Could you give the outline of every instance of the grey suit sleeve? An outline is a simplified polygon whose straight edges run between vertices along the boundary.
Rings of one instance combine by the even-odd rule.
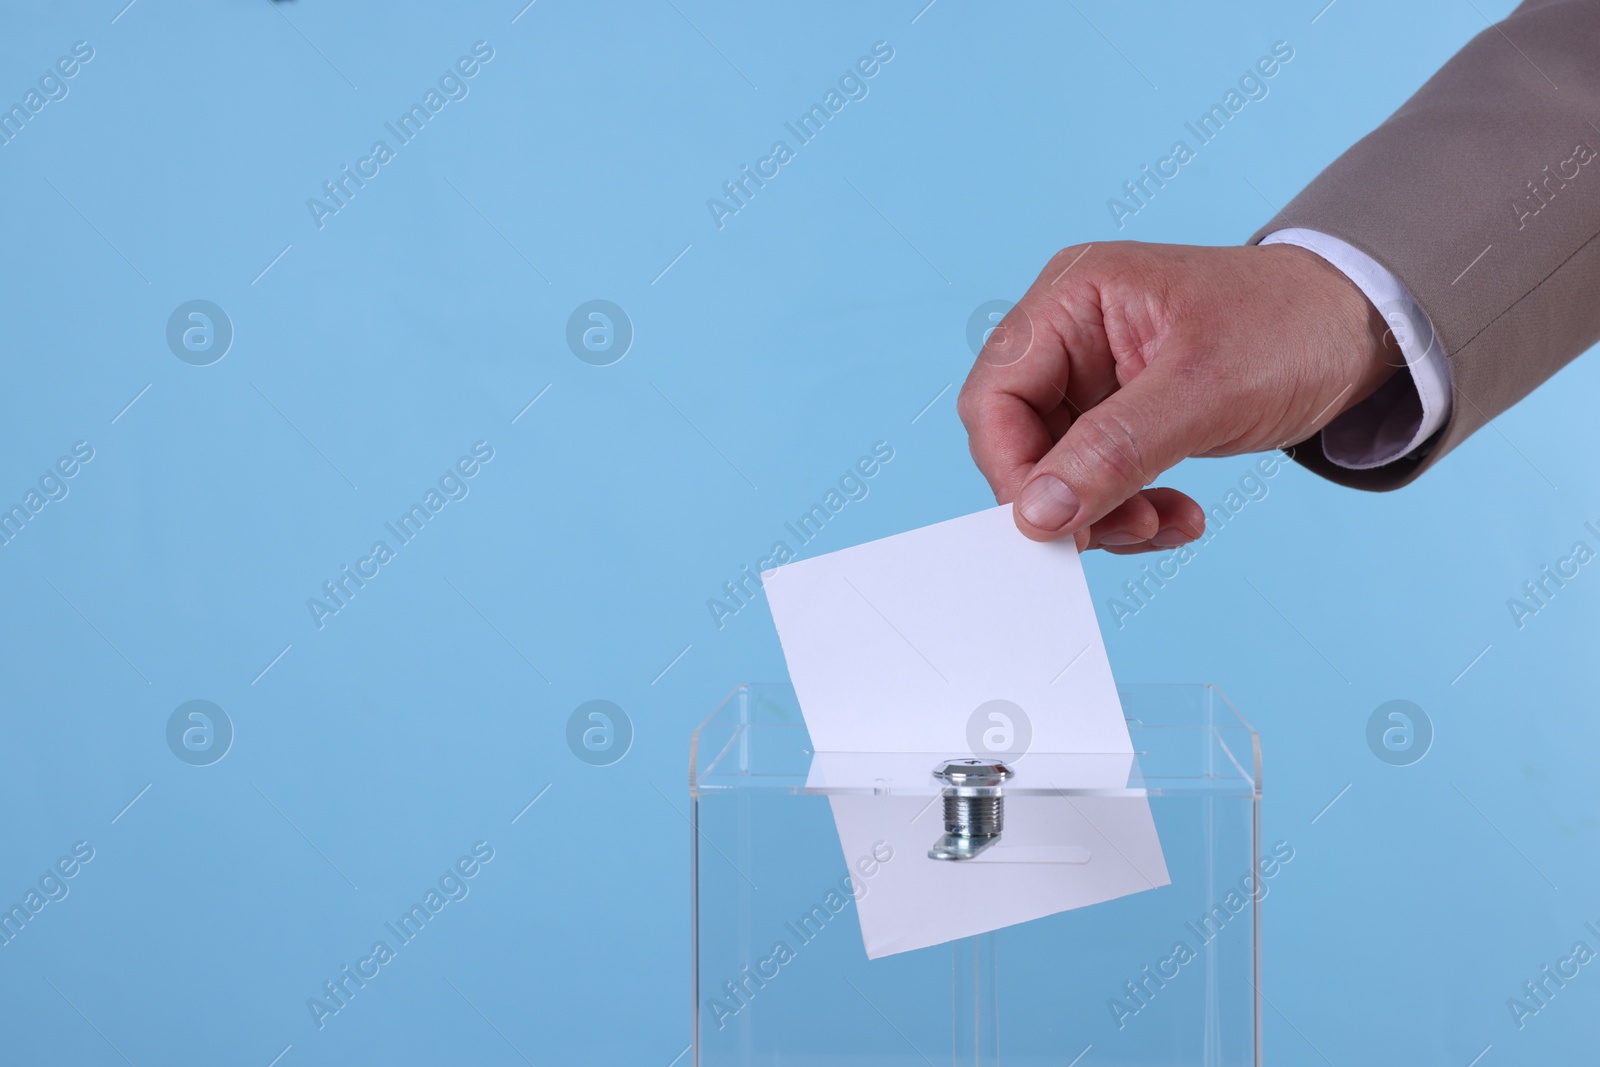
[[[1385,122],[1337,159],[1249,241],[1288,226],[1305,227],[1338,237],[1373,257],[1405,284],[1430,318],[1451,367],[1452,415],[1439,432],[1404,458],[1371,470],[1344,469],[1325,459],[1319,435],[1294,447],[1294,458],[1336,483],[1381,491],[1404,485],[1600,339],[1600,131],[1590,118],[1600,122],[1600,3],[1595,0],[1531,0],[1473,39]]]

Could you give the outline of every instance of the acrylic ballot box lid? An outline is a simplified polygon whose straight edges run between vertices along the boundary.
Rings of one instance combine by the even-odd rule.
[[[1030,751],[1011,758],[1026,766],[1046,765],[1052,773],[1027,775],[1006,791],[1018,795],[1095,795],[1140,791],[1151,796],[1178,794],[1260,798],[1261,770],[1259,737],[1248,722],[1217,688],[1207,685],[1151,685],[1118,688],[1134,749],[1132,764],[1121,754],[1050,753]],[[753,683],[737,686],[692,734],[689,789],[692,797],[729,790],[774,790],[832,795],[905,790],[930,795],[937,791],[926,771],[953,753],[814,753],[791,686],[783,683]],[[1108,772],[1122,770],[1122,781],[1107,780]]]
[[[813,752],[792,686],[774,683],[739,685],[693,732],[690,763],[692,1065],[704,1067],[752,1063],[855,1065],[1062,1065],[1075,1062],[1144,1067],[1256,1067],[1261,1063],[1260,906],[1294,850],[1281,841],[1264,860],[1260,840],[1261,752],[1256,731],[1218,689],[1204,685],[1136,685],[1119,688],[1133,753],[963,752]],[[928,884],[949,871],[926,855],[939,829],[940,782],[931,772],[946,759],[970,756],[998,757],[1018,769],[1004,788],[1011,823],[1055,805],[1052,827],[1083,814],[1100,830],[1135,809],[1159,843],[1155,854],[1166,875],[1080,904],[939,941],[885,942],[883,919],[897,919],[905,883]],[[964,863],[1000,858],[1005,878],[1026,864],[1054,863],[1068,882],[1140,855],[1086,825],[1080,848],[994,850]],[[870,820],[878,807],[899,812],[892,862],[849,837],[849,819]],[[950,914],[973,912],[971,898],[950,904]],[[909,830],[905,812],[934,811]]]

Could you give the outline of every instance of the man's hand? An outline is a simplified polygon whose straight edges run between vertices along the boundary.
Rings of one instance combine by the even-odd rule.
[[[1342,273],[1313,253],[1295,246],[1203,247],[1118,242],[1064,249],[1053,258],[1027,293],[992,333],[960,393],[958,409],[969,434],[971,453],[1001,503],[1015,502],[1017,526],[1035,541],[1074,535],[1079,547],[1131,552],[1171,547],[1194,540],[1204,531],[1204,510],[1177,490],[1144,487],[1186,457],[1227,455],[1278,448],[1302,441],[1384,383],[1404,361],[1376,309]]]

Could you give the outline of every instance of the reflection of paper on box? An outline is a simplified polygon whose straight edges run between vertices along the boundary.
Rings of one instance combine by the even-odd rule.
[[[1016,531],[1008,505],[767,571],[763,581],[816,756],[807,788],[827,789],[846,857],[868,855],[879,840],[895,849],[858,908],[868,955],[873,958],[971,935],[1169,883],[1146,796],[1127,787],[1132,748],[1076,550],[1070,541],[1040,545]],[[940,760],[972,755],[1000,755],[1018,772],[1008,787],[1006,829],[1001,842],[975,860],[953,862],[928,859],[925,852],[942,833],[939,789],[930,772]]]

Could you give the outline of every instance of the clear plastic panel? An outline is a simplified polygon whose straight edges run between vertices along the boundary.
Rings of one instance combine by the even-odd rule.
[[[829,796],[938,795],[938,784],[920,776],[842,774],[820,785],[792,688],[777,684],[739,686],[694,733],[690,771],[691,804],[693,1060],[702,1067],[733,1065],[1070,1065],[1254,1065],[1260,1063],[1259,912],[1283,856],[1261,851],[1259,839],[1260,755],[1254,730],[1216,689],[1204,686],[1133,686],[1120,691],[1136,754],[1123,782],[1110,791],[1097,774],[1081,795],[1146,795],[1163,848],[1171,884],[969,938],[868,961],[857,917],[856,896],[871,894],[874,864],[925,861],[917,840],[884,847],[891,857],[843,856],[829,804]],[[959,753],[914,753],[907,762],[926,768]],[[1056,776],[1051,792],[1071,797],[1076,787]],[[1043,788],[1019,773],[1017,793]]]

